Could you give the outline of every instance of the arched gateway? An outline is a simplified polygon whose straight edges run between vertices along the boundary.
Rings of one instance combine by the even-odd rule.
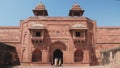
[[[56,42],[52,43],[50,46],[50,53],[49,51],[50,57],[50,61],[53,65],[55,63],[55,59],[58,59],[57,63],[58,62],[59,62],[63,64],[64,60],[63,61],[64,56],[64,52],[62,52],[66,50],[66,46],[63,42],[59,41]]]
[[[57,57],[58,61],[59,62],[63,63],[63,53],[60,49],[56,49],[53,53],[53,63],[56,63],[54,61]]]

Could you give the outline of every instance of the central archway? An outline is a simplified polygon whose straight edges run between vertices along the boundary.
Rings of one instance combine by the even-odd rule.
[[[56,57],[59,61],[61,61],[61,64],[63,64],[63,53],[60,49],[56,49],[53,53],[53,64]]]
[[[64,52],[65,50],[66,52],[67,47],[64,42],[60,41],[55,41],[55,42],[50,44],[49,47],[49,55],[51,64],[55,64],[54,63],[55,58],[61,58],[61,62],[63,65],[64,59],[63,61],[64,56],[63,58]]]

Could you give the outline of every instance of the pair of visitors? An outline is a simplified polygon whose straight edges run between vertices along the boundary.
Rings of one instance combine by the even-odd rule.
[[[55,66],[61,66],[62,62],[61,64],[61,59],[55,58],[54,63]]]

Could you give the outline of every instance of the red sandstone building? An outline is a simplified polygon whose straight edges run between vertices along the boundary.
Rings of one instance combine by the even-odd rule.
[[[4,53],[9,53],[10,56],[11,54],[11,63],[18,62],[20,62],[21,65],[49,65],[54,63],[54,59],[56,58],[60,58],[63,65],[91,65],[110,64],[119,63],[120,61],[120,27],[97,27],[96,22],[96,21],[90,19],[82,16],[84,12],[78,4],[74,4],[70,10],[69,12],[69,16],[67,17],[50,17],[49,18],[48,13],[44,5],[40,3],[41,4],[37,5],[33,11],[33,12],[35,16],[30,17],[24,20],[21,20],[20,25],[21,26],[11,27],[0,27],[0,42],[11,46],[16,48],[16,52],[14,51],[9,51],[10,48],[6,49],[8,51],[0,50],[0,54],[1,56],[0,58],[4,58],[4,56],[2,52],[4,51]],[[0,64],[5,63],[5,61],[1,59]],[[15,52],[16,56],[14,54]]]

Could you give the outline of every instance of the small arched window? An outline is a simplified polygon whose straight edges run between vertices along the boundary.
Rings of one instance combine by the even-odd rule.
[[[74,53],[74,62],[83,62],[83,52],[82,51],[78,49],[78,51],[77,49]]]
[[[42,60],[42,52],[39,50],[34,50],[32,54],[32,62],[41,62]]]

